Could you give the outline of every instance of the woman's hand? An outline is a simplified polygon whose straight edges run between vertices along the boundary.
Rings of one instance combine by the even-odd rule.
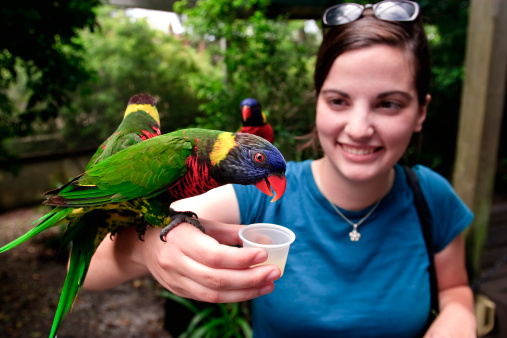
[[[166,238],[167,242],[162,242],[159,237],[160,229],[149,229],[146,234],[143,255],[143,263],[160,284],[177,295],[202,301],[217,303],[237,302],[254,298],[272,292],[274,288],[274,281],[280,277],[280,271],[275,265],[269,265],[250,268],[250,266],[264,262],[268,258],[265,250],[261,249],[232,247],[228,245],[239,245],[240,241],[237,234],[241,226],[208,221],[199,219],[209,235],[204,234],[193,226],[186,223],[182,223],[168,233]]]

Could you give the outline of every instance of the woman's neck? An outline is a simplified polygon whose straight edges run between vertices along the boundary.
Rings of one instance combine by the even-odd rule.
[[[355,181],[349,180],[338,172],[326,157],[316,160],[312,164],[312,172],[316,183],[323,196],[331,202],[344,209],[352,211],[356,211],[361,210],[375,203],[385,196],[390,190],[394,181],[394,168],[384,175],[372,179],[367,181]]]

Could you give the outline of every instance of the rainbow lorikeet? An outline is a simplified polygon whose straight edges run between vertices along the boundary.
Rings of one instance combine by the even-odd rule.
[[[71,256],[77,251],[82,257],[73,269],[69,268],[68,278],[78,279],[77,283],[69,283],[69,289],[63,291],[57,315],[60,319],[51,332],[51,338],[55,334],[59,321],[68,311],[77,292],[83,283],[91,258],[97,245],[106,234],[119,227],[134,225],[139,214],[153,226],[162,228],[161,239],[176,225],[187,219],[178,217],[170,207],[171,203],[177,200],[201,194],[216,187],[229,183],[254,184],[263,192],[272,196],[271,187],[276,192],[273,202],[280,198],[285,190],[285,161],[279,151],[267,141],[254,135],[199,129],[186,129],[152,138],[129,147],[99,162],[86,171],[63,186],[47,193],[54,195],[46,200],[45,204],[56,206],[51,212],[34,222],[35,227],[23,236],[0,248],[0,253],[18,245],[42,231],[58,224],[69,223],[64,240],[72,241],[74,245]],[[93,231],[87,231],[91,224],[105,225],[106,229],[92,225]]]
[[[274,139],[274,135],[272,127],[267,121],[266,116],[262,110],[261,104],[257,100],[253,98],[246,98],[240,104],[242,116],[242,126],[239,132],[253,134],[262,137],[272,143],[273,143]]]
[[[141,226],[145,224],[142,219],[137,213],[126,210],[93,210],[83,215],[75,218],[71,221],[62,239],[62,246],[72,241],[72,248],[68,270],[51,330],[50,337],[54,337],[63,318],[70,309],[77,295],[83,284],[91,259],[97,248],[108,232],[115,232],[119,227],[134,224]],[[139,94],[131,97],[128,102],[122,122],[117,129],[96,151],[86,168],[88,170],[98,163],[123,149],[147,139],[160,135],[160,120],[158,111],[156,107],[157,99],[147,94]]]

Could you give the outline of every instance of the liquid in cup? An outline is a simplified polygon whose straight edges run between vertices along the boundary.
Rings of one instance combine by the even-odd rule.
[[[267,260],[263,263],[254,266],[261,265],[272,264],[278,266],[283,276],[283,274],[290,245],[295,241],[295,234],[289,229],[279,225],[266,223],[258,223],[256,224],[251,224],[242,228],[239,232],[239,235],[243,242],[243,247],[259,247],[265,249],[268,254]]]

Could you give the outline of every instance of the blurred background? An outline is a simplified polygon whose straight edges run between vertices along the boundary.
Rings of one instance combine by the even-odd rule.
[[[235,131],[241,126],[239,103],[246,97],[257,97],[275,133],[275,143],[288,161],[319,157],[315,150],[298,148],[314,126],[315,104],[313,73],[316,52],[322,37],[320,17],[325,9],[338,1],[201,0],[197,1],[58,0],[54,1],[19,0],[1,4],[0,13],[0,118],[0,244],[6,243],[30,228],[30,223],[50,210],[40,206],[43,192],[62,184],[83,171],[92,154],[120,123],[129,98],[137,93],[148,93],[157,98],[163,133],[186,127],[195,127]],[[432,53],[433,77],[431,87],[432,100],[422,136],[416,137],[403,161],[409,164],[419,163],[429,166],[452,181],[455,168],[460,112],[463,108],[467,38],[472,0],[420,0]],[[37,238],[0,256],[0,331],[11,337],[38,337],[48,334],[64,277],[68,250],[55,245],[62,228]],[[81,291],[73,311],[63,322],[59,337],[162,337],[181,334],[181,329],[167,330],[167,296],[151,278],[144,278],[103,293]],[[487,220],[480,244],[480,266],[472,263],[471,282],[478,284],[507,277],[504,264],[507,260],[507,206],[507,134],[500,133],[494,151],[493,182]],[[215,309],[215,313],[231,313],[218,336],[246,335],[243,318],[248,322],[248,303]],[[208,305],[183,304],[173,301],[188,309],[193,316]],[[496,302],[496,321],[506,303],[501,294]],[[505,85],[502,92],[501,116],[505,113]],[[502,131],[505,123],[500,117],[497,128]],[[490,336],[500,331],[498,323]]]

